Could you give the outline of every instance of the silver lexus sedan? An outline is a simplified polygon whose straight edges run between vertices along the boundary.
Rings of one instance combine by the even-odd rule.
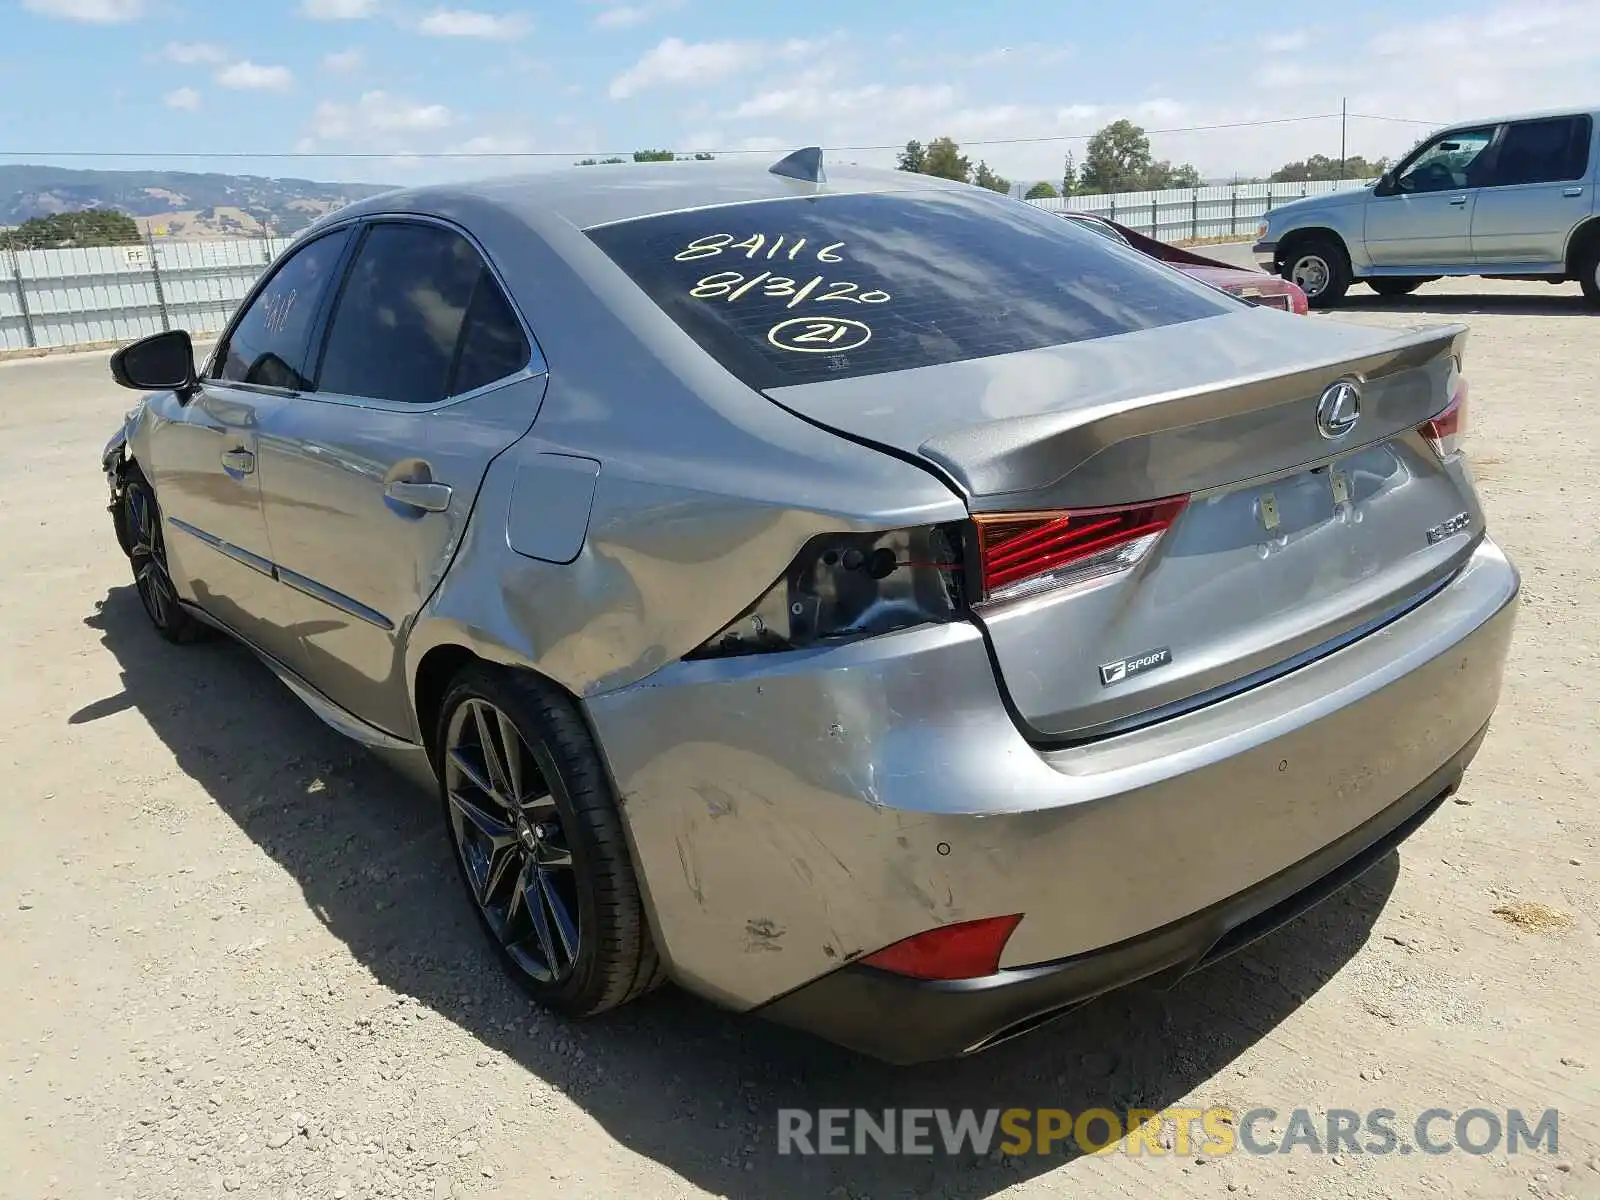
[[[125,346],[111,362],[117,382],[145,393],[103,455],[115,527],[152,626],[174,644],[216,628],[242,641],[335,729],[431,774],[468,899],[506,966],[540,1004],[577,1017],[612,1008],[669,979],[702,995],[900,1064],[969,1053],[1033,1028],[1125,983],[1173,980],[1249,942],[1356,876],[1417,828],[1458,785],[1495,710],[1520,581],[1490,537],[1462,457],[1464,328],[1395,331],[1310,320],[1239,301],[1034,207],[960,184],[890,171],[830,170],[808,149],[776,163],[591,167],[528,178],[390,192],[323,218],[265,273],[203,363],[177,330]]]

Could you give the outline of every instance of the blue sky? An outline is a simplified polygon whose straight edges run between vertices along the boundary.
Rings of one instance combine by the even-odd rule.
[[[103,167],[147,166],[399,183],[567,165],[575,155],[648,147],[774,151],[817,142],[833,147],[873,147],[949,134],[1012,178],[1054,178],[1068,148],[1082,155],[1082,140],[1014,141],[1086,133],[1123,114],[1156,131],[1337,112],[1343,95],[1355,113],[1441,122],[1481,113],[1600,101],[1600,0],[1347,0],[1333,7],[1137,0],[1093,4],[884,0],[768,5],[749,0],[581,0],[536,4],[504,0],[143,0],[0,0],[0,160]],[[1291,158],[1338,151],[1337,119],[1155,135],[1157,156],[1196,163],[1207,176],[1264,172]],[[1360,116],[1349,123],[1351,153],[1394,153],[1408,147],[1427,127]],[[888,151],[849,148],[834,158],[888,163]],[[198,151],[245,154],[224,162],[185,157]],[[547,152],[546,158],[513,160],[507,152]]]

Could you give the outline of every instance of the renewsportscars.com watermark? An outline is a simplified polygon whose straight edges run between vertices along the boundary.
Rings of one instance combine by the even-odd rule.
[[[1272,1108],[1196,1107],[1159,1110],[1094,1108],[1075,1113],[1062,1109],[784,1109],[778,1110],[778,1153],[786,1155],[915,1155],[950,1154],[1059,1155],[1064,1153],[1202,1156],[1227,1156],[1241,1151],[1257,1155],[1301,1153],[1335,1155],[1557,1153],[1560,1112],[1549,1108],[1533,1117],[1521,1110],[1428,1108],[1407,1122],[1391,1109],[1329,1109],[1318,1119],[1302,1107],[1284,1115]]]

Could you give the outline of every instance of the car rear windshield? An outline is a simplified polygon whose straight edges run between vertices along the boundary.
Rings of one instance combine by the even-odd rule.
[[[1128,249],[1027,204],[984,195],[941,192],[837,195],[739,204],[666,214],[590,228],[587,235],[712,356],[752,387],[765,388],[874,374],[1071,343],[1201,319],[1228,311],[1234,302]]]

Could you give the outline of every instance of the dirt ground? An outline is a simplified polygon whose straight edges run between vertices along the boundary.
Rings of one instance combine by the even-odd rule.
[[[148,630],[111,532],[95,459],[132,397],[110,385],[103,353],[0,365],[0,522],[8,567],[0,576],[0,766],[12,783],[0,814],[0,1195],[8,1198],[633,1196],[844,1197],[1135,1196],[1600,1196],[1597,735],[1600,694],[1600,317],[1583,311],[1575,287],[1435,283],[1407,301],[1382,301],[1359,287],[1340,319],[1387,323],[1470,322],[1471,446],[1494,531],[1525,573],[1523,609],[1500,712],[1461,793],[1400,850],[1335,899],[1171,993],[1122,995],[971,1061],[909,1071],[885,1068],[667,990],[611,1018],[574,1027],[530,1008],[483,949],[449,861],[437,805],[326,729],[246,653],[226,643],[170,648]],[[1047,1159],[780,1158],[774,1130],[779,1107],[1169,1107],[1177,1104],[1396,1110],[1401,1127],[1425,1109],[1561,1110],[1557,1154],[1400,1156],[1085,1156]]]

